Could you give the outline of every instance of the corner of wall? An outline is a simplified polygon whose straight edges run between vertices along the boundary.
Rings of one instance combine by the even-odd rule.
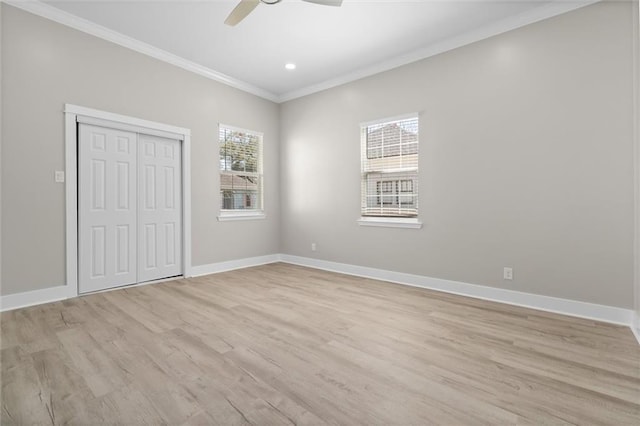
[[[283,173],[284,167],[282,167],[283,161],[283,150],[285,135],[283,132],[284,127],[283,124],[283,114],[282,114],[284,102],[280,102],[277,104],[278,112],[278,161],[279,162],[278,167],[277,185],[278,189],[278,210],[279,212],[277,220],[278,221],[277,226],[278,231],[277,234],[277,253],[283,253],[283,221],[282,219],[284,212],[285,195],[283,189],[283,181],[284,183]]]
[[[634,251],[634,317],[632,329],[640,344],[640,117],[640,21],[640,1],[636,0],[633,5],[633,71],[633,115],[634,161],[634,172],[635,204],[634,208],[635,226]]]
[[[2,109],[2,67],[2,25],[2,16],[3,4],[4,3],[0,2],[0,160],[2,157],[1,151],[2,141],[2,116],[3,118]],[[1,295],[2,283],[2,254],[1,250],[2,232],[2,187],[1,176],[0,179],[0,293]]]
[[[633,315],[632,323],[630,327],[638,343],[640,344],[640,315],[636,312],[634,312],[634,317]]]

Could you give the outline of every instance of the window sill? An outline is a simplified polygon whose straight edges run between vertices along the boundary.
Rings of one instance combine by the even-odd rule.
[[[422,228],[422,223],[416,218],[399,218],[377,217],[361,217],[358,221],[359,226],[363,226],[382,227],[399,228],[418,229]]]
[[[251,220],[259,220],[267,218],[263,211],[221,211],[218,217],[217,216],[218,221],[228,221]]]

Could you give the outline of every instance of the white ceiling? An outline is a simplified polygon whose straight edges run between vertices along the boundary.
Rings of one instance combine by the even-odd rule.
[[[243,21],[233,28],[222,23],[239,0],[107,1],[94,0],[72,1],[47,0],[40,8],[51,6],[120,34],[175,55],[173,62],[180,61],[212,77],[276,101],[286,100],[406,63],[594,2],[587,0],[468,0],[345,0],[340,8],[307,3],[300,0],[286,0],[274,5],[261,4]],[[288,62],[297,63],[297,69],[291,72],[283,67]]]

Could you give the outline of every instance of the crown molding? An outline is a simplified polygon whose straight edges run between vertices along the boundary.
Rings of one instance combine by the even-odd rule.
[[[221,83],[277,103],[280,97],[270,92],[193,62],[128,36],[66,12],[37,0],[22,1],[18,0],[0,0],[0,1],[12,6],[97,37],[127,48]]]
[[[543,20],[586,6],[602,1],[603,0],[579,0],[575,1],[559,1],[542,6],[515,16],[509,17],[496,22],[442,41],[430,45],[426,47],[375,65],[357,70],[351,73],[310,86],[280,95],[278,99],[279,104],[285,102],[335,87],[412,63],[479,41]]]
[[[336,78],[278,95],[180,57],[171,53],[71,14],[37,0],[0,0],[2,2],[64,25],[122,46],[240,90],[277,103],[285,102],[335,87],[415,62],[530,24],[562,14],[603,0],[582,0],[556,1],[515,16],[503,19],[499,21],[442,41],[412,52],[372,66],[363,68]]]

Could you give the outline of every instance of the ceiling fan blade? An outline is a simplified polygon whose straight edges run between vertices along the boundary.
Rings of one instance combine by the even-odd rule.
[[[241,0],[239,4],[235,7],[224,22],[226,25],[234,26],[244,19],[248,15],[257,7],[261,0]]]
[[[342,0],[302,0],[308,2],[322,5],[335,6],[341,6],[342,2]]]

